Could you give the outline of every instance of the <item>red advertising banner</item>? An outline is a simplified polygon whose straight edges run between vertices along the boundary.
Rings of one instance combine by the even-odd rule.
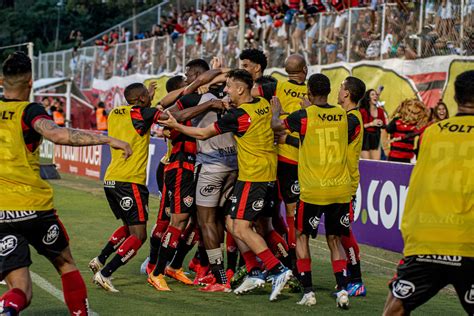
[[[58,171],[83,176],[85,176],[96,179],[100,179],[100,169],[102,157],[102,145],[82,147],[75,147],[60,145],[54,145],[54,162],[56,165]]]

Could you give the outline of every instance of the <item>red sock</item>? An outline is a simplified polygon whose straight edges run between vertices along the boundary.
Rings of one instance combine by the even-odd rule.
[[[226,248],[227,252],[236,252],[237,250],[237,245],[232,235],[228,232],[226,232]]]
[[[253,269],[260,268],[260,266],[257,260],[257,258],[255,254],[251,251],[248,251],[242,254],[242,255],[245,261],[247,272],[251,272]]]
[[[27,300],[26,294],[21,290],[17,288],[13,288],[4,293],[0,298],[0,306],[3,306],[4,309],[12,309],[16,311],[16,313],[18,313],[24,309],[26,308],[29,303]]]
[[[333,272],[336,273],[344,272],[345,269],[346,271],[347,263],[346,265],[346,260],[333,260],[332,263]]]
[[[88,315],[88,308],[87,291],[86,286],[82,277],[79,271],[77,270],[70,272],[66,273],[61,276],[64,296],[65,302],[68,307],[69,311],[71,315]]]
[[[351,229],[350,231],[350,235],[348,236],[344,236],[344,234],[341,238],[341,242],[344,249],[346,253],[347,259],[347,265],[351,264],[353,265],[357,264],[360,260],[360,253],[358,244],[356,240],[352,231]]]
[[[114,245],[114,250],[116,250],[125,240],[130,234],[129,235],[129,230],[127,226],[124,225],[116,229],[109,239],[109,242]]]
[[[152,235],[150,235],[154,238],[160,239],[162,238],[164,233],[167,229],[169,225],[169,221],[158,220],[154,226],[152,231]]]
[[[271,231],[271,232],[266,235],[265,239],[269,248],[276,256],[284,258],[288,256],[288,245],[283,237],[274,230]]]
[[[297,269],[298,273],[303,273],[312,271],[311,270],[311,258],[306,258],[302,259],[297,259],[296,266],[297,264]]]
[[[169,225],[165,233],[162,238],[162,247],[176,249],[178,245],[180,238],[181,234],[181,230],[178,228]]]
[[[270,250],[270,249],[267,248],[267,249],[263,251],[256,255],[263,261],[263,262],[265,266],[268,271],[272,270],[273,268],[279,264],[280,264],[280,262],[273,254]]]
[[[289,248],[295,248],[296,246],[296,239],[295,224],[295,220],[294,216],[287,216],[286,219],[288,227],[288,244]]]
[[[141,240],[139,239],[134,235],[130,235],[123,243],[119,248],[117,252],[118,255],[122,257],[121,260],[122,264],[126,264],[129,260],[135,256],[137,252],[140,248],[142,244]]]

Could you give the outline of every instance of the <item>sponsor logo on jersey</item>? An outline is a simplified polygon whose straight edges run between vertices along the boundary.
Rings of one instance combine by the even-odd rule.
[[[464,297],[465,302],[469,304],[474,304],[474,284],[472,284],[470,291],[468,288]]]
[[[107,180],[108,181],[104,181],[104,187],[111,188],[115,188],[115,181]]]
[[[417,262],[421,262],[434,263],[453,266],[461,266],[462,256],[456,256],[436,255],[418,255],[416,259]]]
[[[343,215],[340,219],[340,223],[345,227],[349,227],[350,223],[350,221],[349,214],[347,214]]]
[[[343,114],[328,114],[324,113],[322,114],[318,114],[318,117],[323,121],[330,121],[328,122],[335,121],[342,121]]]
[[[183,202],[187,207],[191,207],[193,203],[194,199],[194,198],[190,196],[186,196],[188,197],[183,198]]]
[[[393,285],[392,292],[395,297],[400,299],[404,299],[410,297],[415,291],[415,286],[412,282],[404,280],[396,280]]]
[[[42,240],[43,243],[47,245],[50,245],[54,243],[58,239],[60,231],[59,228],[60,227],[56,224],[52,224],[54,225],[51,225]]]
[[[201,188],[200,191],[201,195],[206,197],[217,193],[219,192],[220,187],[215,185],[210,184],[206,186]]]
[[[0,240],[0,256],[6,256],[15,250],[18,244],[18,241],[16,237],[12,235],[7,235]]]
[[[264,206],[264,200],[265,199],[261,198],[259,199],[258,199],[252,203],[252,209],[257,212],[262,210]]]
[[[292,185],[290,189],[292,194],[299,195],[300,193],[300,188],[298,180],[296,180]]]
[[[120,202],[120,205],[123,210],[126,211],[130,210],[133,206],[133,199],[129,197],[123,197]]]
[[[284,89],[284,92],[286,96],[290,96],[294,98],[301,98],[306,96],[306,93],[302,92],[298,92],[293,90],[291,88],[289,89]]]
[[[320,221],[320,218],[316,217],[316,216],[312,217],[308,220],[308,221],[311,227],[315,230],[317,229]]]

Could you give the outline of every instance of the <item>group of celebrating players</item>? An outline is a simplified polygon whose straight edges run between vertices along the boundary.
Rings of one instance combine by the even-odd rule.
[[[29,243],[50,260],[61,274],[65,299],[71,314],[88,313],[86,287],[70,253],[67,234],[52,205],[52,189],[38,174],[38,146],[42,136],[56,143],[76,146],[110,144],[112,158],[104,178],[104,191],[113,213],[124,224],[115,230],[97,257],[89,261],[94,283],[111,292],[117,292],[111,281],[114,272],[133,258],[147,238],[148,202],[147,176],[148,150],[152,124],[159,124],[168,142],[168,152],[157,168],[157,180],[162,195],[157,219],[150,237],[150,254],[143,266],[149,284],[159,291],[171,291],[166,281],[168,276],[188,285],[201,285],[199,291],[246,293],[272,282],[270,301],[276,300],[285,286],[304,293],[297,304],[309,306],[316,304],[311,268],[310,237],[315,238],[323,214],[325,232],[336,284],[335,297],[337,306],[346,310],[349,306],[349,296],[366,296],[366,289],[362,279],[358,246],[351,228],[353,204],[360,177],[358,168],[363,136],[363,124],[357,105],[367,89],[359,78],[349,76],[338,86],[338,105],[327,104],[331,88],[330,80],[323,74],[309,75],[304,56],[291,54],[284,63],[289,80],[280,81],[263,74],[268,62],[262,51],[249,48],[240,54],[241,69],[225,69],[215,57],[211,67],[202,59],[191,60],[186,66],[185,77],[177,76],[168,80],[166,87],[168,93],[157,105],[152,107],[155,85],[146,88],[142,83],[130,84],[123,93],[128,105],[114,108],[109,115],[107,136],[56,126],[40,105],[27,102],[31,86],[31,62],[25,54],[13,53],[3,65],[5,91],[0,110],[2,141],[0,181],[6,199],[0,204],[4,214],[0,223],[0,270],[10,289],[1,298],[4,315],[15,315],[29,304],[31,297]],[[387,315],[408,313],[434,295],[447,283],[453,283],[461,299],[466,289],[465,310],[472,314],[474,301],[474,243],[463,241],[463,247],[455,246],[460,240],[456,231],[466,223],[474,224],[473,189],[474,167],[467,162],[474,138],[472,116],[474,109],[474,70],[458,76],[456,83],[456,97],[461,115],[450,119],[454,123],[441,122],[427,130],[420,156],[410,187],[426,199],[421,202],[408,193],[406,213],[416,213],[402,223],[406,257],[390,285],[391,291],[384,310]],[[435,185],[422,186],[419,172],[426,173],[433,155],[422,151],[439,150],[439,146],[433,145],[438,139],[460,145],[442,153],[452,158],[442,176],[463,178],[460,184],[452,184],[443,199],[455,201],[450,212],[462,218],[440,228],[435,219],[445,215]],[[183,270],[184,259],[196,244],[198,248],[188,267],[197,273],[193,281]],[[443,258],[425,258],[434,255],[460,256],[459,265],[443,265]],[[444,282],[428,282],[443,270],[456,268]],[[227,268],[225,268],[221,243],[226,243]],[[431,221],[417,215],[430,210]],[[281,217],[280,205],[285,206],[286,218]],[[425,224],[426,233],[419,232]]]

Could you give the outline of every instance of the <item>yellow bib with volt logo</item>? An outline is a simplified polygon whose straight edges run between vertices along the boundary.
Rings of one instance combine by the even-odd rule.
[[[31,102],[13,101],[0,101],[0,210],[25,211],[47,211],[53,209],[53,192],[51,186],[44,180],[40,178],[39,161],[39,147],[34,152],[30,152],[26,146],[23,136],[22,123],[22,116],[25,109]]]

